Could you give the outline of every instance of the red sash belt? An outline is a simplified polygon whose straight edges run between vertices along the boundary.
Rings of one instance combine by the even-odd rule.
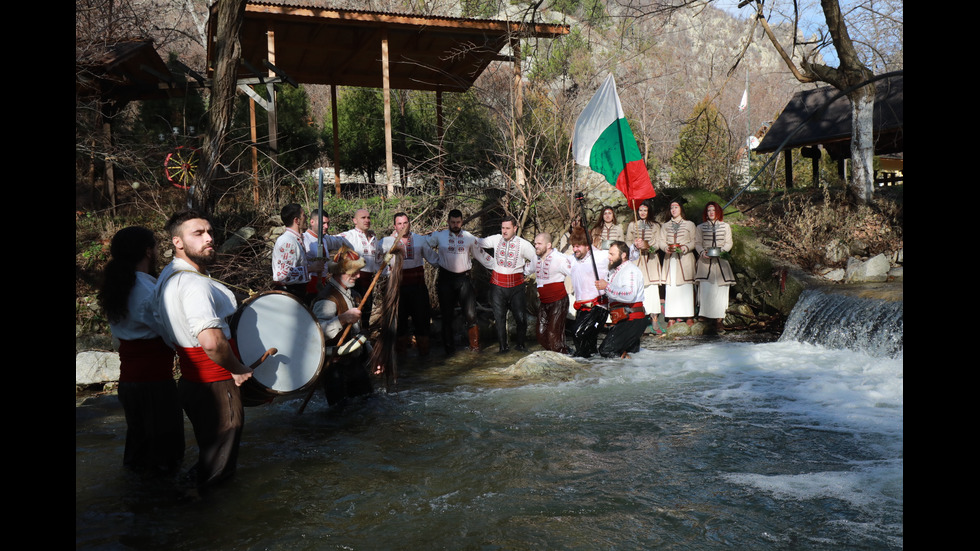
[[[206,383],[221,381],[231,379],[233,374],[209,358],[202,347],[185,348],[177,346],[176,350],[180,360],[181,376],[193,382]],[[235,356],[241,358],[233,338],[229,339],[229,343]]]
[[[491,275],[490,283],[497,286],[507,288],[515,287],[523,283],[524,277],[522,273],[506,274],[501,273],[494,270]]]
[[[567,291],[566,293],[564,282],[555,282],[546,284],[538,288],[538,291],[540,302],[544,304],[555,302],[567,296]]]
[[[159,337],[151,339],[120,340],[119,354],[120,360],[120,373],[119,382],[145,382],[173,380],[173,365],[174,351]]]
[[[574,308],[579,311],[586,311],[590,310],[593,306],[598,305],[605,304],[605,301],[600,297],[590,299],[586,300],[576,301],[572,304]]]
[[[612,302],[610,305],[610,314],[613,318],[613,322],[617,323],[621,321],[640,319],[646,316],[646,313],[642,302],[632,303],[633,304],[628,303]],[[618,314],[616,310],[622,310]]]
[[[321,280],[321,276],[317,274],[310,275],[310,279],[306,286],[306,290],[307,294],[316,295],[319,289],[319,283]]]
[[[424,267],[419,265],[418,267],[405,269],[403,271],[401,284],[402,286],[411,285],[419,285],[424,284],[425,280]]]

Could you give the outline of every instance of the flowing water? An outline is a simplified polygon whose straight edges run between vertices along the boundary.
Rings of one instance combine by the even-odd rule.
[[[591,360],[576,375],[558,380],[514,378],[501,372],[520,355],[460,354],[445,363],[405,370],[395,392],[378,394],[339,413],[329,412],[319,393],[302,416],[296,414],[300,398],[248,409],[237,476],[203,500],[180,502],[172,480],[145,480],[121,468],[125,421],[114,395],[76,406],[76,547],[87,549],[369,549],[684,549],[903,549],[903,366],[900,325],[878,337],[900,345],[843,347],[836,339],[830,346],[795,336],[789,320],[782,341],[761,343],[703,340],[695,345],[652,339],[631,360]],[[186,467],[197,458],[188,423]]]

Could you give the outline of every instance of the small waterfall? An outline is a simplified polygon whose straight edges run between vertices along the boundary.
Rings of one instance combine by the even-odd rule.
[[[805,290],[787,320],[780,341],[797,341],[823,345],[831,348],[855,350],[879,357],[898,357],[903,355],[903,302],[863,298],[842,294],[828,294],[818,290]]]

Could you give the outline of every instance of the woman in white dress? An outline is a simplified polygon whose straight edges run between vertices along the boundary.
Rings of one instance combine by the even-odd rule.
[[[630,260],[638,266],[644,277],[644,308],[651,318],[655,332],[660,332],[657,318],[661,312],[661,304],[659,286],[665,282],[662,276],[661,263],[657,251],[663,248],[661,238],[661,225],[653,221],[653,201],[649,199],[642,202],[637,209],[637,220],[630,223],[627,228],[626,235],[626,241],[630,246]]]
[[[729,252],[734,244],[730,225],[724,222],[722,208],[715,202],[710,202],[706,205],[703,215],[704,222],[696,227],[696,249],[699,254],[695,278],[698,283],[699,317],[716,320],[716,330],[724,330],[723,323],[729,300],[730,287],[736,282],[730,263],[719,255],[723,252]]]
[[[684,319],[688,325],[693,325],[694,307],[694,291],[695,257],[694,253],[696,226],[684,218],[683,208],[679,200],[675,200],[670,203],[670,219],[661,226],[662,247],[667,252],[662,265],[665,282],[665,295],[664,314],[668,320],[668,327]]]

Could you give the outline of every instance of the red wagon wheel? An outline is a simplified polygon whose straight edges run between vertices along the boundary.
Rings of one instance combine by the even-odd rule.
[[[178,146],[175,150],[167,155],[164,165],[168,181],[177,187],[183,189],[188,189],[192,183],[194,174],[197,169],[199,161],[199,153],[198,149],[190,146]]]

